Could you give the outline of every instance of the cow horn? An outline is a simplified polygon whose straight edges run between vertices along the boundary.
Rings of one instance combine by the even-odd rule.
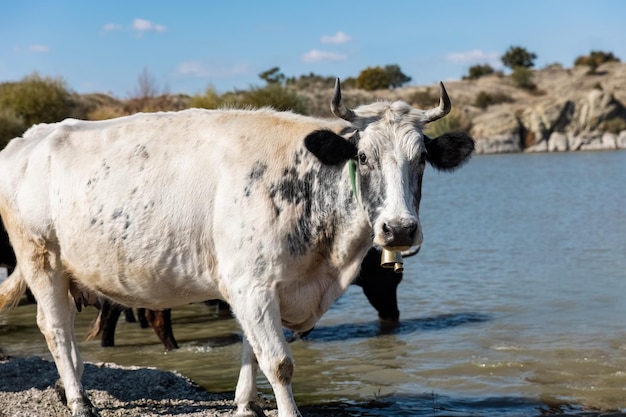
[[[440,102],[438,107],[425,111],[425,123],[432,122],[443,117],[449,113],[451,109],[451,103],[443,83],[440,81]]]
[[[355,113],[350,109],[345,106],[342,102],[340,82],[339,78],[337,78],[335,84],[334,93],[331,102],[331,109],[332,113],[338,117],[351,122],[355,119]]]

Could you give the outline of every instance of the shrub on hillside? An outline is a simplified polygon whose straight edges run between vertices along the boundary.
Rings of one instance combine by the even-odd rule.
[[[190,107],[195,108],[215,109],[220,107],[222,104],[220,97],[213,86],[209,86],[203,95],[195,95],[191,97],[189,104]]]
[[[223,103],[228,106],[233,107],[253,108],[270,107],[274,109],[282,111],[287,110],[302,114],[307,114],[306,100],[291,89],[284,87],[277,83],[272,83],[262,87],[253,87],[248,91],[240,91],[236,96],[228,95],[223,98]]]
[[[486,109],[488,106],[503,103],[513,102],[513,98],[507,94],[501,93],[488,93],[484,91],[480,91],[475,98],[474,105],[482,109]]]
[[[17,116],[21,118],[28,127],[37,123],[44,123],[57,122],[71,116],[75,110],[76,104],[62,79],[57,78],[41,77],[36,73],[25,77],[22,81],[0,84],[0,108],[9,109]]]
[[[28,127],[22,118],[16,114],[13,110],[5,108],[0,108],[0,150],[6,146],[10,140],[21,135]]]
[[[334,85],[336,78],[331,76],[323,76],[315,74],[312,72],[307,75],[302,75],[298,78],[294,77],[286,79],[286,86],[290,87],[296,90],[313,90],[332,89]],[[343,81],[342,80],[342,88],[346,82]]]
[[[533,73],[531,69],[524,67],[519,66],[515,68],[511,74],[511,80],[515,86],[527,90],[535,90],[536,86],[533,81]]]
[[[463,76],[463,79],[467,79],[474,80],[484,76],[493,74],[496,72],[491,65],[487,64],[481,65],[476,65],[469,67],[469,71],[467,76]]]
[[[390,82],[389,75],[385,69],[381,67],[368,67],[360,72],[360,73],[356,80],[356,88],[362,89],[368,91],[372,91],[389,88]]]
[[[416,91],[408,97],[408,103],[414,107],[423,109],[425,108],[429,108],[438,104],[439,100],[439,95],[432,92],[430,88],[429,88],[424,91]]]
[[[456,131],[459,132],[468,132],[471,128],[471,122],[465,114],[457,108],[453,108],[448,115],[429,124],[426,127],[425,133],[434,138],[445,133]]]
[[[575,60],[574,65],[577,66],[585,66],[585,65],[589,67],[588,73],[591,74],[595,73],[599,65],[608,62],[619,62],[620,60],[611,52],[595,51],[591,51],[589,55],[578,56]]]

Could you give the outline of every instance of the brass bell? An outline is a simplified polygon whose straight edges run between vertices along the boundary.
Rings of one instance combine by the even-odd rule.
[[[402,255],[400,251],[391,251],[383,248],[381,255],[381,266],[385,268],[393,268],[395,273],[403,273],[403,262]]]

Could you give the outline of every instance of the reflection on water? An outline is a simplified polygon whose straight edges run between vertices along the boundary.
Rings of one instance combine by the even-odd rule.
[[[426,171],[421,214],[425,240],[420,255],[406,260],[404,280],[398,289],[401,323],[395,327],[381,327],[360,289],[355,286],[339,299],[306,338],[290,344],[297,364],[293,390],[305,416],[307,407],[323,403],[329,415],[392,416],[426,416],[597,415],[600,410],[626,411],[626,186],[626,152],[512,155],[475,157],[467,166],[452,175]],[[98,341],[81,342],[83,355],[87,361],[110,361],[125,365],[141,365],[178,370],[211,391],[231,392],[235,386],[240,362],[241,334],[234,320],[220,318],[203,304],[173,310],[174,331],[182,349],[166,353],[153,331],[120,321],[115,348],[100,349]],[[7,325],[0,335],[0,346],[7,354],[50,356],[34,321],[34,306],[21,306],[7,318]],[[78,318],[78,336],[83,335],[96,311],[87,308]],[[272,394],[262,375],[258,382],[262,393]]]

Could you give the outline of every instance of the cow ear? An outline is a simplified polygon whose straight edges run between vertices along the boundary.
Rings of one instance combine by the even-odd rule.
[[[304,141],[305,147],[325,165],[337,165],[357,156],[357,147],[351,142],[329,130],[323,129],[314,131],[305,137]]]
[[[474,150],[474,140],[467,134],[463,132],[450,132],[433,139],[426,136],[424,141],[427,152],[426,157],[427,161],[436,169],[444,171],[451,171],[459,167],[469,160],[471,155]]]

